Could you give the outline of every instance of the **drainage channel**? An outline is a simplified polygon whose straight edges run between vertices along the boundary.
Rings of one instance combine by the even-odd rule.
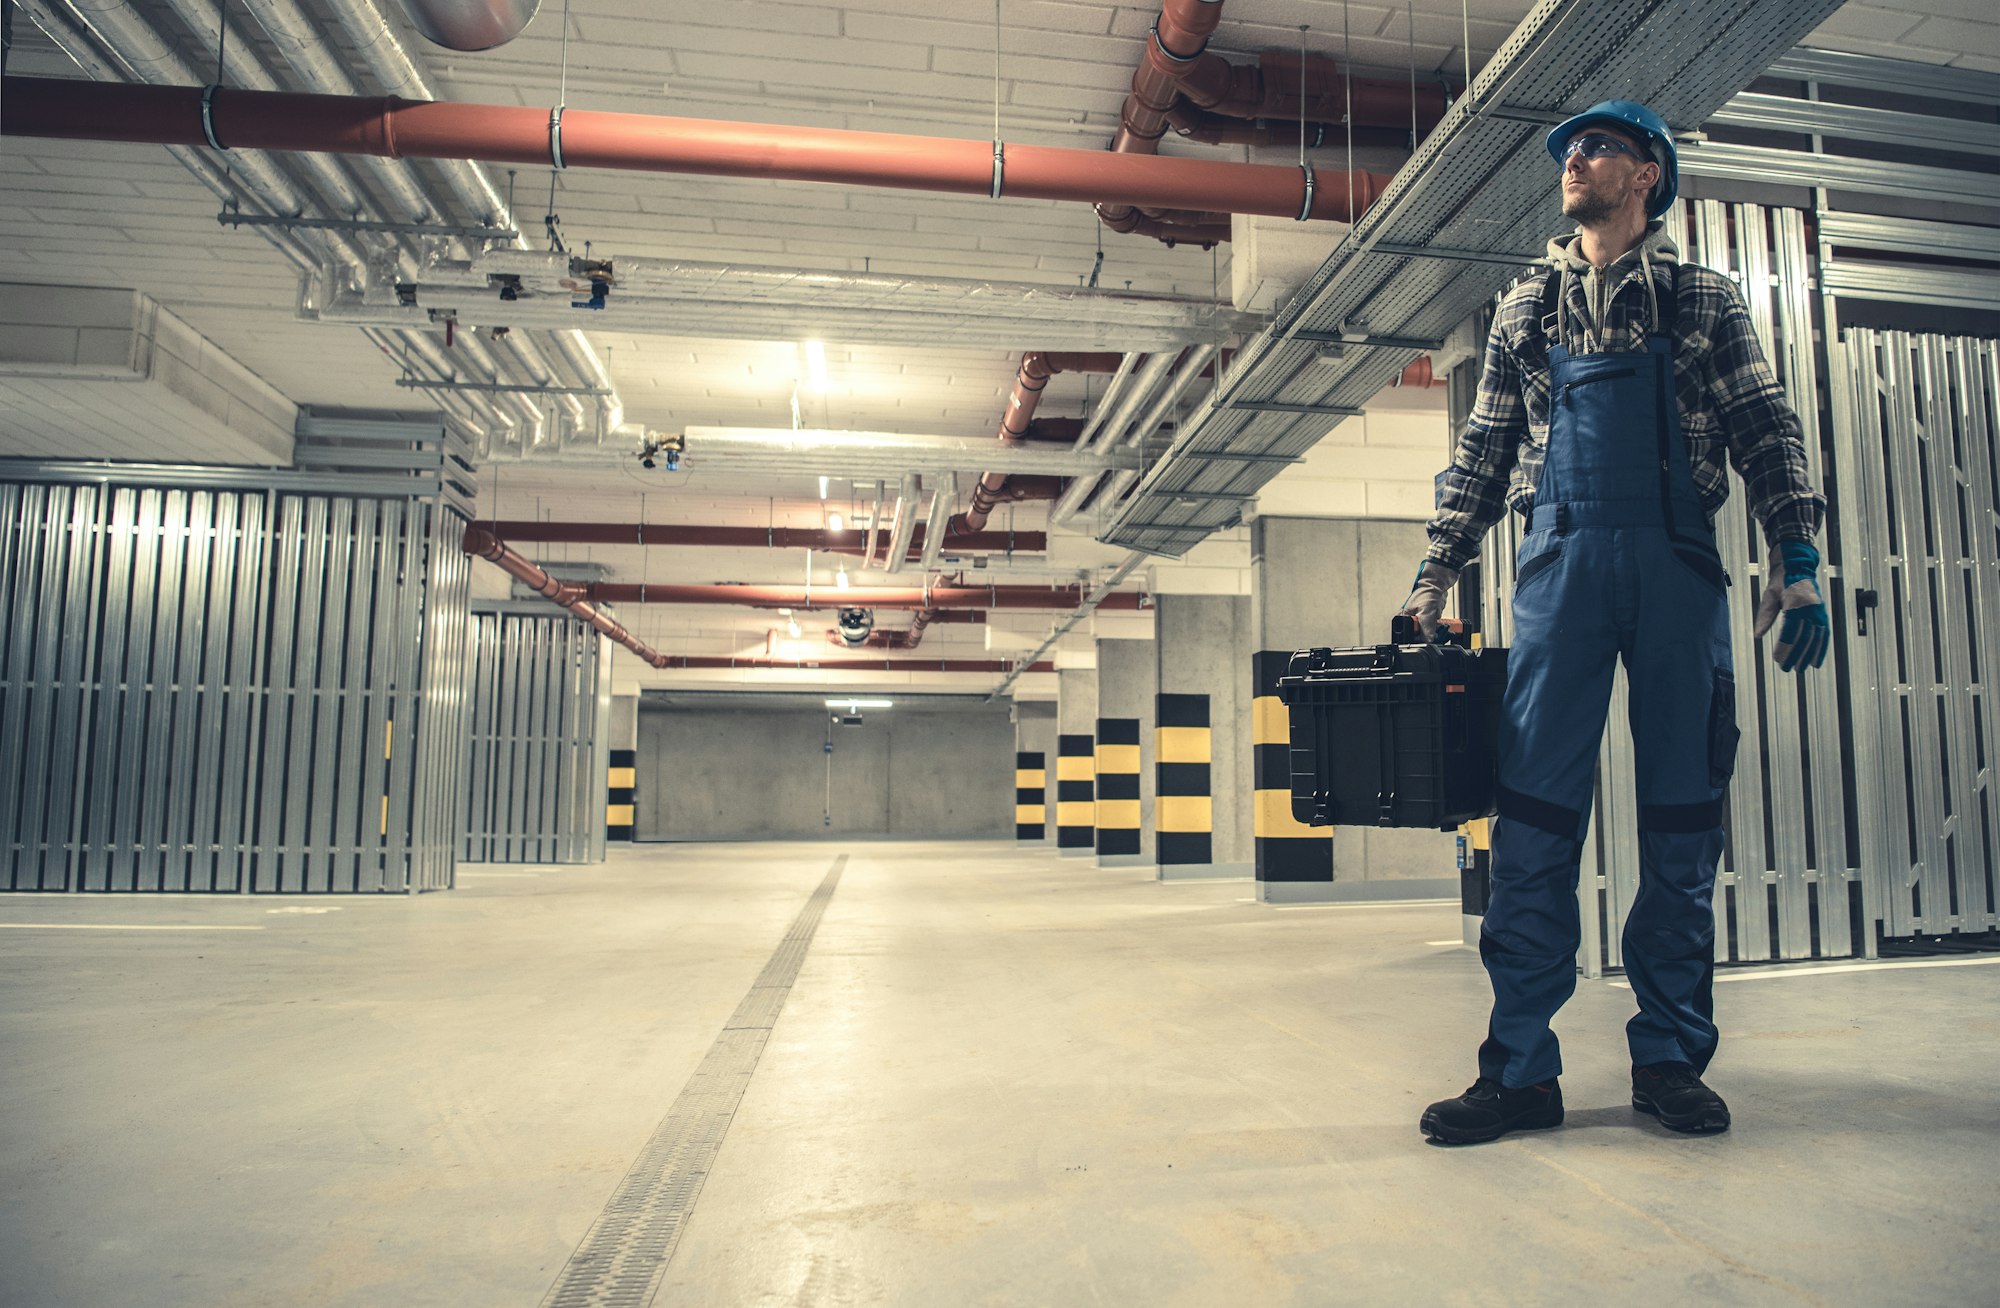
[[[835,860],[750,989],[543,1300],[543,1308],[646,1308],[657,1292],[705,1180],[849,857],[843,854]]]

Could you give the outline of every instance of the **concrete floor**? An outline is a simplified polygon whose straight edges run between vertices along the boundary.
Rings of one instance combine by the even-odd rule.
[[[852,855],[665,1277],[658,1304],[942,1305],[1700,1302],[1868,1304],[1992,1302],[2000,1274],[2000,965],[1745,980],[1717,989],[1726,1043],[1710,1079],[1730,1098],[1738,1125],[1725,1137],[1676,1138],[1628,1109],[1621,1030],[1630,992],[1586,982],[1560,1022],[1569,1057],[1567,1127],[1474,1149],[1428,1147],[1415,1129],[1422,1104],[1466,1085],[1486,987],[1452,904],[1275,908],[1250,904],[1248,882],[1162,884],[992,842],[640,846],[597,868],[466,868],[459,890],[406,901],[4,897],[0,938],[0,1305],[537,1305],[834,858]],[[186,931],[38,929],[68,923],[199,927]]]

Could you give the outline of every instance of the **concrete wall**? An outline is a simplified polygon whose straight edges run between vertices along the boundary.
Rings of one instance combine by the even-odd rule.
[[[1423,522],[1262,517],[1252,524],[1253,577],[1252,624],[1255,650],[1370,645],[1388,641],[1391,618],[1407,596],[1428,544]],[[1335,882],[1457,878],[1455,838],[1452,834],[1417,830],[1340,827],[1334,831],[1333,860]]]
[[[1013,828],[1014,731],[1005,705],[971,705],[932,709],[899,706],[865,713],[862,726],[831,726],[824,709],[644,708],[639,713],[636,836],[638,840],[788,838],[833,834],[879,834],[1012,838]],[[831,823],[826,822],[831,779]]]
[[[1052,842],[1055,837],[1055,796],[1054,789],[1056,766],[1056,704],[1052,701],[1017,701],[1014,705],[1016,750],[1043,754],[1045,773],[1044,808],[1044,838]]]
[[[1210,696],[1212,815],[1212,855],[1217,867],[1248,875],[1253,859],[1251,718],[1249,596],[1173,595],[1158,596],[1156,656],[1158,661],[1158,688],[1161,693],[1196,693]]]

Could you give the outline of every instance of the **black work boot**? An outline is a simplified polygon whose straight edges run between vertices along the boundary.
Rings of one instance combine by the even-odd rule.
[[[1449,1145],[1489,1142],[1511,1131],[1551,1128],[1563,1122],[1563,1104],[1558,1081],[1550,1081],[1517,1089],[1505,1089],[1498,1081],[1482,1076],[1463,1095],[1429,1105],[1420,1119],[1420,1130],[1432,1140]]]
[[[1634,1067],[1632,1103],[1635,1110],[1655,1115],[1664,1126],[1674,1131],[1693,1134],[1719,1133],[1728,1129],[1731,1122],[1729,1110],[1720,1096],[1707,1087],[1689,1064],[1675,1060]]]

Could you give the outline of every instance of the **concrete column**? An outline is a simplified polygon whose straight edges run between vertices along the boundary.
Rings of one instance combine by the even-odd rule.
[[[608,738],[606,841],[630,841],[634,839],[639,695],[614,694],[611,698]]]
[[[1160,696],[1205,696],[1208,730],[1209,860],[1204,864],[1159,859],[1162,880],[1196,876],[1249,877],[1253,872],[1251,755],[1249,701],[1242,682],[1249,651],[1248,628],[1250,601],[1248,596],[1163,594],[1157,597],[1155,655]],[[1155,731],[1155,778],[1157,786],[1160,735]],[[1161,824],[1155,821],[1156,850]]]
[[[1290,813],[1288,730],[1284,711],[1276,698],[1276,680],[1289,653],[1302,647],[1370,645],[1387,641],[1390,618],[1403,601],[1428,543],[1423,524],[1415,521],[1261,518],[1253,524],[1251,626],[1255,645],[1250,672],[1256,701],[1251,712],[1257,754],[1256,813],[1258,897],[1268,902],[1308,902],[1355,898],[1458,897],[1456,839],[1450,833],[1382,828],[1315,829],[1296,822]]]
[[[1016,837],[1020,843],[1040,845],[1052,840],[1055,809],[1052,790],[1056,768],[1057,704],[1047,701],[1016,701],[1014,708],[1016,759]]]
[[[1055,770],[1057,846],[1063,857],[1091,857],[1094,853],[1094,757],[1098,683],[1095,667],[1058,670],[1057,739]]]
[[[1097,786],[1100,866],[1151,866],[1154,858],[1153,819],[1155,780],[1153,775],[1154,725],[1157,672],[1154,640],[1101,639],[1097,640],[1097,699],[1099,724]],[[1139,807],[1134,815],[1128,805],[1134,801]],[[1107,849],[1104,833],[1113,833]]]

